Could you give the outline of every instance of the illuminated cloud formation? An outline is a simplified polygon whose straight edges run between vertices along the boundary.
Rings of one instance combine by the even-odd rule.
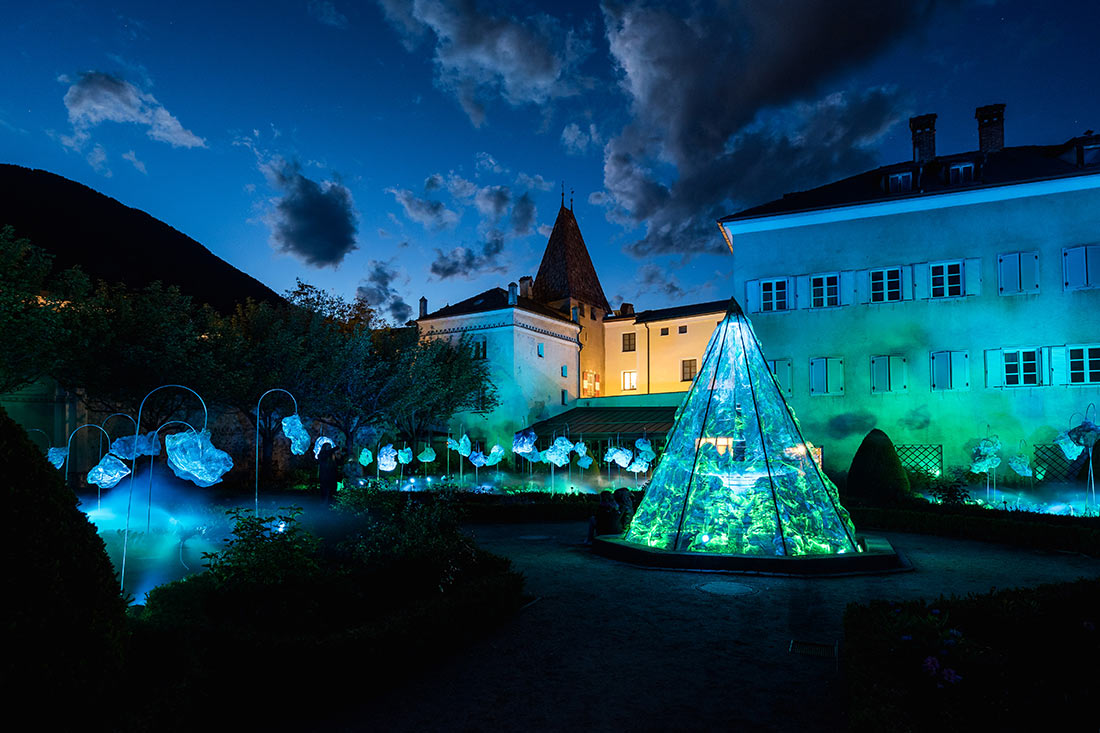
[[[630,464],[633,458],[633,452],[629,449],[621,447],[610,447],[605,454],[604,460],[608,462],[612,462],[623,468],[627,468]]]
[[[208,487],[221,481],[222,476],[232,468],[233,462],[228,454],[212,445],[209,431],[205,430],[199,432],[182,432],[167,436],[165,442],[169,465],[179,478],[191,481],[201,487]]]
[[[431,446],[427,446],[417,457],[418,461],[422,463],[430,463],[436,459],[436,453]]]
[[[472,445],[470,439],[465,433],[460,440],[456,441],[451,438],[447,438],[447,446],[449,449],[457,451],[461,456],[466,457],[470,456]]]
[[[47,459],[55,468],[60,469],[63,467],[68,455],[68,449],[61,447],[50,447],[47,452]]]
[[[107,453],[96,466],[91,469],[87,476],[88,483],[98,486],[103,489],[111,488],[118,484],[126,475],[130,474],[130,470],[120,458],[111,453]]]
[[[486,456],[480,451],[472,451],[469,456],[470,462],[476,467],[480,467],[486,465]]]
[[[379,450],[378,459],[378,468],[383,471],[394,471],[397,467],[397,451],[393,448],[392,444],[388,444]]]
[[[358,462],[363,466],[368,466],[373,460],[373,456],[372,452],[368,449],[364,448],[360,453],[358,458]]]
[[[335,449],[336,445],[332,438],[325,436],[320,436],[315,440],[313,452],[315,459],[319,459],[319,455],[321,450],[324,445],[330,445]]]
[[[593,461],[592,457],[588,455],[585,455],[578,458],[577,465],[582,469],[588,469],[592,465]]]
[[[411,448],[405,448],[397,451],[397,459],[401,465],[407,465],[412,462],[413,453]]]
[[[564,436],[557,438],[551,446],[546,452],[546,459],[558,467],[566,465],[570,460],[570,455],[573,449],[573,442]]]
[[[156,456],[160,454],[160,445],[159,440],[154,432],[150,432],[143,436],[126,435],[114,440],[110,448],[110,452],[126,460],[133,460],[139,456]],[[137,446],[136,456],[134,450],[135,442]]]
[[[294,414],[285,418],[281,422],[282,428],[284,435],[291,441],[291,452],[295,455],[304,455],[309,447],[310,437],[298,414]]]
[[[499,445],[494,445],[486,458],[485,465],[492,466],[498,464],[503,458],[505,454],[505,451],[503,447]]]

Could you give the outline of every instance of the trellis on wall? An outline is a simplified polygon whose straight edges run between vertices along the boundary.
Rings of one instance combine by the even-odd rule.
[[[908,445],[896,445],[895,449],[903,467],[909,470],[918,470],[936,476],[941,475],[943,466],[942,445],[922,444],[910,444]]]
[[[1037,469],[1042,469],[1042,481],[1068,481],[1074,479],[1088,460],[1088,454],[1085,450],[1073,461],[1068,460],[1060,446],[1056,444],[1036,444],[1035,449],[1035,464]]]

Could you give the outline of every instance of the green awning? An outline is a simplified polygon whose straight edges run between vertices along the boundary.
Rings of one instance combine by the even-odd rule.
[[[530,426],[541,439],[555,435],[566,435],[572,439],[598,440],[649,437],[657,447],[662,444],[668,431],[672,428],[676,406],[655,406],[651,407],[576,407],[549,419],[540,421]]]

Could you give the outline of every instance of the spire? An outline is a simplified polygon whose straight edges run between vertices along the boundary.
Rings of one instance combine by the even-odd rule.
[[[607,312],[611,309],[597,276],[578,224],[571,210],[564,207],[564,189],[563,185],[562,203],[532,288],[532,298],[543,303],[551,303],[565,299],[574,299]]]

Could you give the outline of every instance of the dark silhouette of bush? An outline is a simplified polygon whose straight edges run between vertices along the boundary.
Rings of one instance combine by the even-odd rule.
[[[873,429],[865,437],[852,460],[846,480],[846,496],[863,503],[883,506],[897,503],[909,493],[909,483],[908,476],[899,459],[892,442],[884,432],[878,429]]]
[[[35,713],[42,724],[57,723],[64,729],[77,718],[100,714],[103,709],[101,694],[118,689],[122,677],[124,644],[126,636],[126,605],[106,550],[93,525],[79,509],[77,497],[65,487],[59,471],[49,464],[21,427],[0,406],[0,466],[4,466],[3,488],[7,513],[4,537],[8,588],[12,593],[7,602],[7,639],[4,652],[5,692],[12,701],[53,700],[52,706]]]

